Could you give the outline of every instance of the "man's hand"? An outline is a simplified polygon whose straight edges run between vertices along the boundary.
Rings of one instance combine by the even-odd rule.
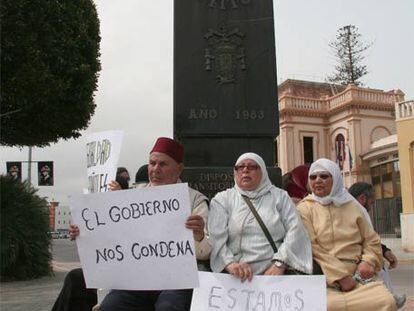
[[[253,276],[253,273],[249,264],[245,263],[238,263],[234,262],[229,264],[224,268],[230,273],[230,274],[238,278],[243,282],[246,280],[251,281]]]
[[[78,226],[74,224],[70,224],[69,229],[69,233],[71,240],[75,240],[77,236],[79,236],[80,233],[79,228]]]
[[[338,281],[338,282],[342,291],[346,292],[351,290],[354,289],[357,284],[357,281],[350,276],[347,276]]]
[[[398,261],[397,257],[393,254],[391,250],[387,250],[384,255],[385,259],[389,262],[389,269],[393,269],[397,267],[398,263]]]
[[[273,264],[265,271],[264,275],[283,275],[285,271],[286,266],[278,267],[277,266]]]
[[[194,239],[199,242],[200,241],[204,238],[204,222],[203,218],[199,215],[192,215],[188,217],[186,222],[185,225],[187,229],[191,229],[193,232]]]
[[[375,272],[374,267],[370,264],[364,261],[361,261],[358,265],[357,269],[360,275],[363,279],[368,279],[373,277]]]

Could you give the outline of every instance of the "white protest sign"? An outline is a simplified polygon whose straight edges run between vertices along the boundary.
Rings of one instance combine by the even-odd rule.
[[[229,274],[203,272],[199,272],[200,286],[199,288],[194,289],[192,301],[191,310],[196,311],[220,310],[247,311],[298,311],[302,310],[309,311],[317,311],[326,310],[326,281],[325,276],[321,275],[303,276],[305,275],[285,276],[254,276],[251,282],[246,281],[243,283],[238,279]]]
[[[160,186],[83,195],[72,196],[69,201],[74,223],[79,226],[80,234],[77,238],[78,251],[88,288],[101,288],[143,290],[153,290],[191,288],[198,286],[198,278],[193,235],[191,230],[185,228],[185,221],[191,212],[188,184],[173,184],[175,185]]]
[[[105,192],[108,190],[108,185],[111,180],[115,180],[118,160],[120,155],[123,135],[123,131],[104,131],[106,132],[93,133],[87,137],[87,165],[88,187],[88,193]]]

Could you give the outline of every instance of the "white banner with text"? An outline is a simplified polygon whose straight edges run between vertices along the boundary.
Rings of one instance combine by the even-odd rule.
[[[326,281],[325,276],[321,275],[267,276],[254,276],[251,282],[245,281],[243,284],[240,280],[229,274],[203,272],[199,272],[200,287],[194,289],[191,308],[192,311],[228,310],[239,311],[298,311],[302,310],[309,311],[317,311],[326,310]]]
[[[121,150],[123,135],[123,131],[107,131],[90,134],[87,138],[87,142],[86,146],[87,152],[87,166],[88,188],[88,193],[104,192],[108,191],[108,186],[110,182],[116,178],[116,174],[117,166]]]
[[[198,286],[198,277],[193,236],[191,230],[185,228],[185,222],[191,211],[189,197],[188,184],[178,184],[82,195],[73,196],[69,198],[70,206],[74,223],[79,226],[80,234],[77,238],[78,251],[88,288],[126,289],[135,290],[153,290],[191,288]]]

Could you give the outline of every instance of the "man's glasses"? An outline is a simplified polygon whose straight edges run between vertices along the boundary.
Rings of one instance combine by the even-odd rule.
[[[322,179],[325,180],[331,177],[331,175],[329,174],[311,174],[313,175],[309,175],[309,179],[312,180],[316,180],[318,176]]]
[[[244,170],[244,168],[247,168],[248,171],[256,170],[260,168],[259,165],[237,165],[234,167],[235,171],[240,172]]]

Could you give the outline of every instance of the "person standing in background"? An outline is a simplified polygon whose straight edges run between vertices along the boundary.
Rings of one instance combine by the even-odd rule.
[[[356,182],[347,190],[369,213],[375,204],[375,192],[373,187],[371,184],[364,182]],[[387,287],[393,295],[399,309],[401,307],[405,304],[406,298],[405,294],[402,295],[396,294],[392,285],[388,270],[385,266],[379,273]],[[391,250],[385,244],[381,244],[382,252],[383,256],[389,263],[389,269],[393,269],[397,267],[398,263],[398,259]]]

